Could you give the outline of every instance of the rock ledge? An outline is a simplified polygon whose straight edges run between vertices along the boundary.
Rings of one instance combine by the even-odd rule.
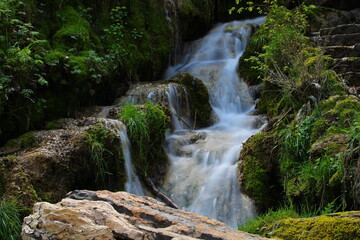
[[[140,197],[124,192],[119,192],[115,193],[107,191],[100,191],[94,192],[85,190],[77,191],[69,193],[67,198],[56,204],[52,204],[44,202],[36,203],[33,209],[33,214],[25,218],[22,229],[22,240],[47,239],[75,239],[79,240],[86,239],[177,239],[237,239],[256,240],[265,238],[232,229],[219,222],[206,217],[180,210],[170,208],[150,197]]]

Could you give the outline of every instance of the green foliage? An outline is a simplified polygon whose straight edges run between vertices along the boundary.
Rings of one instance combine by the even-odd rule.
[[[332,202],[329,205],[325,207],[321,213],[317,210],[306,211],[299,214],[292,206],[288,206],[275,210],[270,210],[265,214],[261,215],[255,219],[253,219],[244,224],[239,226],[239,230],[268,237],[281,237],[281,239],[335,239],[333,238],[322,238],[325,236],[341,236],[341,234],[348,236],[355,233],[354,226],[358,224],[356,218],[352,219],[348,218],[343,222],[341,222],[341,215],[349,214],[351,217],[351,213],[339,213],[331,215],[325,215],[333,212],[335,210]],[[330,229],[333,227],[332,220],[337,223],[340,223],[345,225],[343,229],[335,228],[337,229]],[[345,230],[347,225],[350,227],[349,231]],[[349,238],[336,238],[337,239],[348,239]],[[321,216],[314,218],[314,217],[320,214]],[[320,231],[319,226],[323,229]]]
[[[236,5],[241,5],[239,4],[243,5],[237,8],[236,7],[232,7],[229,11],[230,15],[231,14],[235,11],[239,14],[240,14],[245,11],[251,12],[255,11],[259,13],[260,14],[265,14],[269,11],[271,7],[276,7],[280,1],[276,0],[270,0],[256,1],[258,0],[251,1],[235,0]]]
[[[341,184],[344,173],[344,168],[341,154],[336,157],[331,157],[325,155],[318,159],[304,163],[301,167],[299,174],[300,189],[306,189],[307,192],[305,192],[307,198],[309,198],[309,202],[314,202],[320,199],[319,206],[324,206],[330,203],[340,197],[342,192]]]
[[[6,0],[0,2],[0,99],[0,114],[2,121],[0,127],[0,133],[15,132],[19,126],[18,122],[22,121],[22,126],[20,127],[23,131],[29,129],[30,125],[36,118],[29,120],[34,116],[41,116],[44,108],[45,100],[36,95],[38,91],[48,86],[48,81],[43,71],[43,58],[48,46],[47,41],[41,39],[40,33],[36,31],[31,23],[29,23],[25,13],[26,5],[23,1]]]
[[[21,224],[20,218],[19,209],[14,202],[2,200],[1,202],[0,200],[0,239],[12,240],[16,240],[20,237],[21,227],[22,222]]]
[[[266,21],[254,35],[249,44],[249,48],[245,51],[244,56],[240,61],[240,66],[245,66],[244,70],[239,70],[249,84],[255,84],[259,83],[259,78],[265,82],[263,90],[263,96],[260,100],[259,105],[259,110],[264,113],[272,117],[277,116],[288,110],[297,111],[305,103],[309,101],[317,102],[334,94],[344,94],[345,90],[344,86],[341,80],[333,71],[329,70],[333,61],[329,56],[326,56],[320,48],[316,48],[306,35],[308,27],[308,19],[314,8],[313,6],[307,6],[303,4],[291,10],[270,1],[269,6],[268,15]]]
[[[29,130],[42,127],[45,120],[72,115],[75,108],[96,103],[103,104],[112,100],[114,89],[125,88],[129,82],[141,80],[153,80],[159,77],[163,69],[168,63],[168,56],[172,49],[173,39],[168,37],[171,31],[163,10],[164,5],[155,0],[140,1],[142,0],[113,2],[108,0],[102,1],[29,1],[5,0],[0,3],[0,115],[2,120],[0,124],[1,145],[8,139]]]
[[[353,179],[348,181],[353,182],[355,175],[353,174],[355,161],[350,161],[346,160],[350,154],[356,152],[357,146],[357,113],[359,110],[359,100],[352,96],[345,97],[339,96],[334,96],[326,100],[320,102],[310,115],[298,121],[294,121],[291,127],[282,131],[282,136],[283,150],[281,151],[280,168],[281,176],[284,190],[289,202],[296,205],[300,208],[305,205],[311,204],[312,209],[322,208],[328,204],[333,202],[336,207],[347,208],[353,204],[354,195],[351,195],[355,187],[354,183],[344,184],[345,179]]]
[[[130,141],[131,141],[136,153],[135,160],[135,164],[138,169],[140,169],[143,176],[147,176],[150,165],[158,161],[158,155],[162,148],[161,145],[170,122],[169,118],[161,107],[152,103],[147,103],[144,105],[127,105],[122,108],[119,118],[127,127]]]

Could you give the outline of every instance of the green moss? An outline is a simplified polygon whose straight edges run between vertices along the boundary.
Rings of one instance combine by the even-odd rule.
[[[360,101],[356,97],[352,96],[343,97],[339,95],[331,97],[328,99],[321,102],[314,110],[312,114],[313,117],[317,118],[313,128],[312,127],[311,144],[319,140],[325,139],[337,134],[343,134],[345,129],[349,128],[360,110]]]
[[[355,212],[353,213],[349,212],[340,216],[336,214],[326,215],[314,218],[300,219],[290,219],[282,220],[278,222],[274,225],[275,229],[271,234],[271,236],[280,238],[286,240],[308,239],[315,240],[322,240],[326,239],[330,240],[339,240],[356,239],[360,238],[360,233],[359,224],[360,226],[359,212]]]
[[[188,73],[183,73],[174,77],[169,80],[170,81],[184,85],[189,95],[189,104],[191,108],[191,113],[196,121],[196,127],[205,127],[210,125],[212,120],[211,115],[212,111],[211,107],[209,103],[209,95],[208,90],[204,83],[201,80],[194,77]]]
[[[34,146],[34,145],[36,142],[35,136],[34,132],[28,132],[15,139],[10,140],[6,143],[5,148],[10,149],[14,150],[12,151],[17,151],[19,150],[28,148]]]
[[[182,34],[182,38],[186,41],[193,40],[205,34],[211,25],[213,20],[213,14],[214,5],[213,1],[209,0],[184,0],[180,6],[179,4],[178,14],[180,21],[180,30]]]
[[[45,60],[46,64],[50,65],[51,66],[55,66],[59,64],[61,62],[66,58],[66,54],[64,52],[58,51],[51,51],[45,56]]]
[[[275,187],[278,185],[277,167],[277,149],[273,147],[276,146],[277,136],[271,133],[260,133],[253,136],[244,144],[240,157],[239,171],[240,181],[244,191],[254,200],[258,209],[262,212],[270,207],[274,206],[279,199],[280,190]]]
[[[313,143],[323,136],[325,136],[324,135],[329,127],[330,127],[329,123],[327,122],[325,118],[319,118],[314,124],[311,133],[310,142]]]
[[[289,201],[296,204],[300,209],[302,205],[310,204],[315,209],[324,207],[329,203],[333,202],[338,206],[345,208],[348,204],[352,205],[353,197],[347,194],[354,188],[353,184],[344,185],[341,180],[347,175],[352,179],[352,175],[346,174],[353,172],[354,164],[347,162],[346,157],[350,150],[350,129],[358,115],[360,108],[360,102],[355,96],[343,96],[339,95],[320,102],[314,109],[310,115],[299,122],[294,121],[291,127],[283,131],[283,138],[284,148],[281,152],[281,159],[280,163],[283,186]],[[339,199],[347,199],[347,204]]]
[[[77,51],[89,48],[91,40],[91,28],[89,22],[81,16],[82,15],[72,7],[68,6],[62,10],[57,13],[64,19],[63,26],[57,31],[53,38],[54,49],[64,50],[68,50],[73,48],[77,50]]]
[[[45,129],[48,130],[61,129],[63,127],[61,123],[59,121],[55,120],[53,121],[51,121],[46,124]]]

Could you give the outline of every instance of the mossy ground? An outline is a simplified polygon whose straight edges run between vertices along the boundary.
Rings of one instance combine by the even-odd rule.
[[[357,211],[323,215],[316,217],[302,217],[291,208],[285,208],[274,211],[270,211],[256,219],[251,221],[244,225],[240,226],[239,230],[245,231],[263,236],[277,239],[292,240],[308,239],[315,240],[321,239],[336,240],[358,239],[360,236],[360,231],[358,227],[359,223],[359,212]]]
[[[273,231],[270,236],[286,240],[298,240],[302,239],[309,240],[335,240],[360,239],[360,231],[359,227],[360,223],[360,219],[358,217],[360,212],[349,212],[345,213],[325,215],[314,218],[296,219],[288,219],[282,220],[278,222],[273,225]]]

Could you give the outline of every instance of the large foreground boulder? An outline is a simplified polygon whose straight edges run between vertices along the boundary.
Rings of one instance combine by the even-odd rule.
[[[200,239],[225,239],[229,240],[234,239],[247,239],[251,240],[262,239],[267,239],[258,236],[238,231],[228,227],[221,223],[212,219],[188,212],[167,207],[163,204],[149,197],[140,197],[124,192],[97,191],[97,192],[84,190],[71,192],[67,198],[56,204],[52,204],[44,202],[40,202],[34,205],[33,214],[25,218],[22,229],[22,240],[43,239],[75,239],[79,240],[86,239]]]

